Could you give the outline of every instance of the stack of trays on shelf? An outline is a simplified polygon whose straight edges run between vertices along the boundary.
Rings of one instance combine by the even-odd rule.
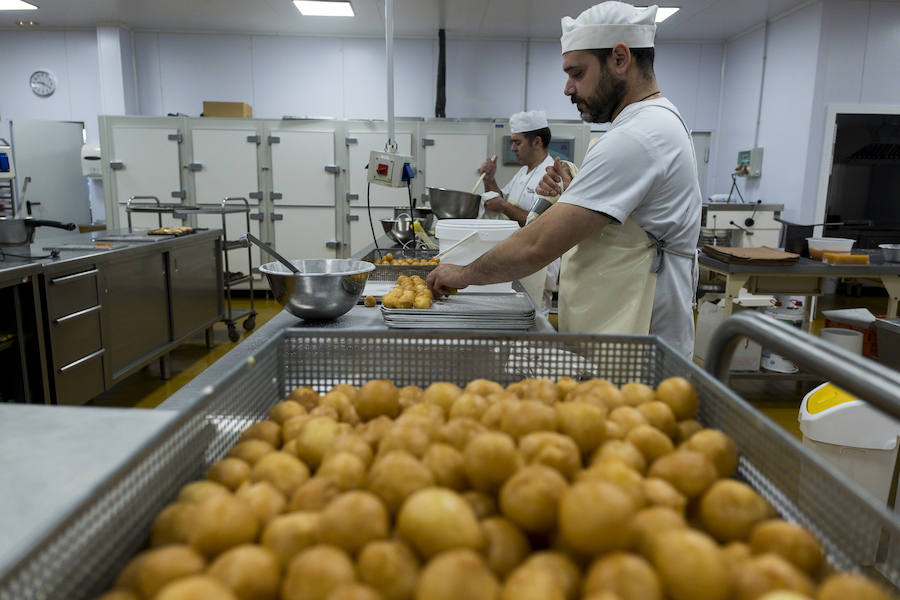
[[[451,329],[482,330],[525,330],[535,326],[535,307],[529,295],[522,292],[512,294],[506,293],[494,294],[476,293],[470,294],[462,293],[437,301],[429,309],[401,309],[381,308],[383,318],[388,327],[402,329]]]

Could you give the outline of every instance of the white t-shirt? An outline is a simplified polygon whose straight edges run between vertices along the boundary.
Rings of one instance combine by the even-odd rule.
[[[501,190],[505,200],[525,211],[529,211],[537,200],[536,189],[544,175],[548,166],[552,166],[554,162],[553,158],[548,154],[544,160],[529,173],[527,166],[523,166]]]
[[[559,201],[581,206],[605,214],[621,223],[630,218],[673,250],[691,254],[695,252],[699,235],[702,202],[692,141],[671,102],[663,98],[630,104],[613,121],[609,130],[588,151],[578,173]],[[656,287],[650,333],[659,336],[688,356],[692,353],[694,340],[692,308],[694,293],[693,260],[666,253]]]

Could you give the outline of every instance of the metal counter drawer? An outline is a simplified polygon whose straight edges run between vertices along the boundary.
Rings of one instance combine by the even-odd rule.
[[[95,267],[78,272],[48,277],[46,281],[48,316],[52,320],[81,311],[99,304],[97,279],[98,271]]]
[[[101,305],[97,305],[75,313],[51,320],[51,350],[54,367],[58,368],[69,364],[102,348],[100,313],[102,309]]]
[[[103,392],[105,388],[103,361],[104,348],[96,351],[66,365],[54,369],[54,377],[55,393],[57,404],[64,405],[81,405]]]

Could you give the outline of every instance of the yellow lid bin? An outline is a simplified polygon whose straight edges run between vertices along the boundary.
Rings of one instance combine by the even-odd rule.
[[[824,383],[814,389],[803,398],[799,414],[799,424],[803,437],[803,444],[833,464],[840,470],[885,503],[888,499],[897,452],[900,433],[900,423],[831,383]]]

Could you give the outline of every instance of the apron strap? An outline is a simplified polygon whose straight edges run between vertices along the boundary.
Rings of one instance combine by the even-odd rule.
[[[696,251],[692,252],[684,252],[668,247],[666,240],[661,240],[647,230],[644,231],[650,240],[650,242],[647,247],[656,249],[656,254],[650,271],[657,274],[663,270],[663,262],[664,254],[671,254],[683,258],[692,259],[696,259]]]

